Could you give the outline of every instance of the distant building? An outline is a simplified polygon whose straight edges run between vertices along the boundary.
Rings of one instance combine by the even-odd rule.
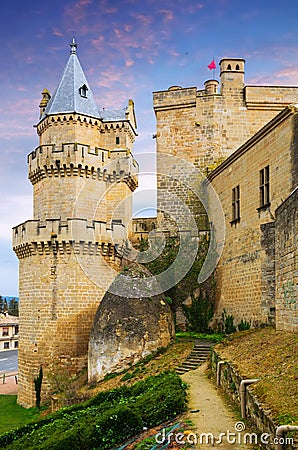
[[[137,218],[132,220],[132,234],[131,239],[133,243],[139,243],[143,240],[148,238],[150,232],[155,230],[156,228],[156,219],[157,218],[154,217],[150,218]]]
[[[18,317],[12,316],[7,313],[3,313],[5,314],[0,314],[0,351],[4,351],[16,349],[18,348],[19,321]]]

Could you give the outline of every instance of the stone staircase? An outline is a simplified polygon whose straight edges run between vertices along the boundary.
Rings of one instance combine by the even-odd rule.
[[[181,366],[177,367],[175,370],[177,374],[181,375],[191,370],[195,369],[200,365],[207,360],[210,354],[211,348],[215,343],[205,340],[201,340],[199,341],[195,341],[194,346],[192,351],[185,361],[183,362]]]

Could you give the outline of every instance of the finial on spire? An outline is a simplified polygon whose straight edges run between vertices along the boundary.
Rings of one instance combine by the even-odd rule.
[[[73,36],[72,41],[70,44],[71,50],[71,54],[76,54],[77,44],[75,39]]]

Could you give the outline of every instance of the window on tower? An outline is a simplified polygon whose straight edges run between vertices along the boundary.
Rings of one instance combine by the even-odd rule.
[[[119,145],[120,143],[120,138],[118,135],[116,138],[116,145]]]
[[[86,98],[87,98],[88,87],[85,84],[83,85],[79,88],[79,93],[81,97]]]
[[[235,224],[240,221],[240,187],[239,185],[232,189],[232,219],[231,224]]]
[[[259,208],[264,208],[268,206],[270,206],[270,190],[269,169],[269,165],[261,170],[260,169],[259,182],[259,188],[260,200],[260,204]]]

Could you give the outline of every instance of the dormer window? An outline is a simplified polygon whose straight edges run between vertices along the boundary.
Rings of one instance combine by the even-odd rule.
[[[87,98],[87,94],[88,88],[85,84],[83,85],[79,88],[79,93],[81,97],[86,98]]]

